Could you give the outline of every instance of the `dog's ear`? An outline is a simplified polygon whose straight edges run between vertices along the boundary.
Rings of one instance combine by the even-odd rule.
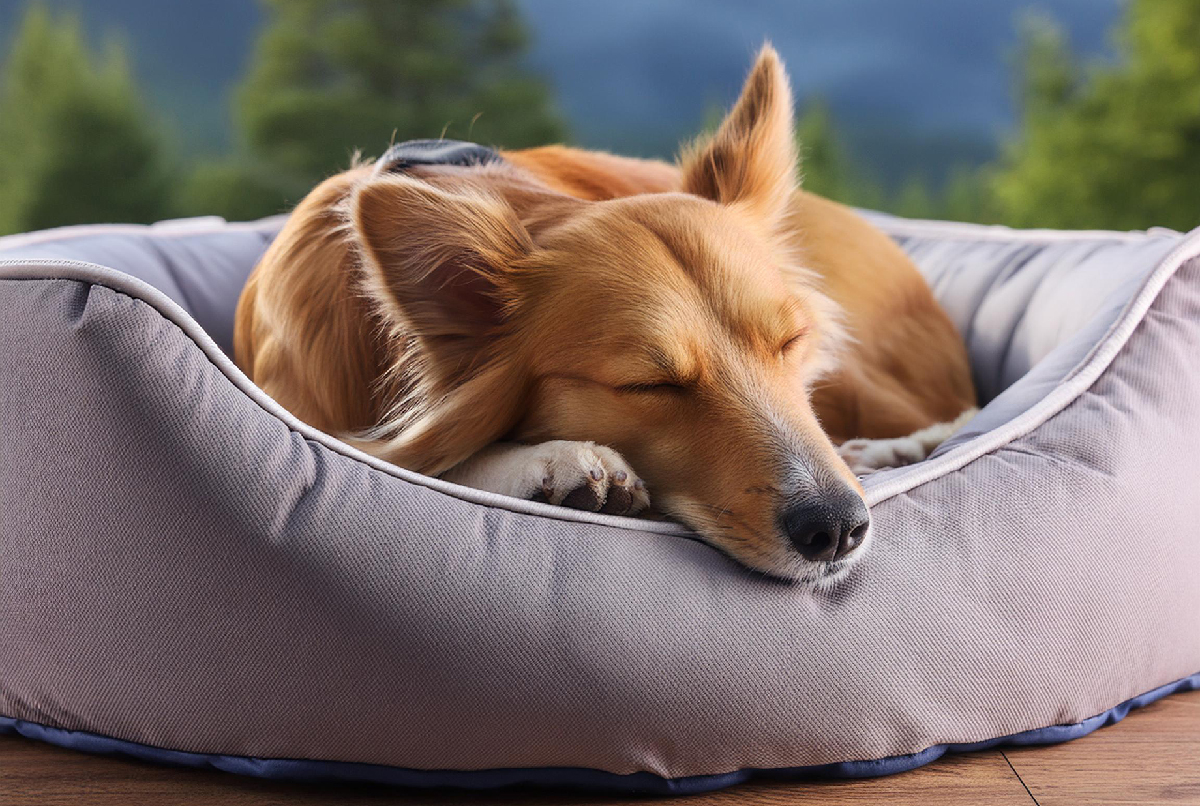
[[[739,98],[714,135],[700,140],[682,153],[683,190],[718,202],[746,207],[770,226],[777,225],[796,186],[797,152],[794,133],[793,102],[789,80],[778,54],[768,43],[760,51]]]
[[[513,267],[533,250],[532,240],[510,205],[498,196],[475,188],[446,190],[406,174],[375,176],[352,192],[345,212],[362,252],[363,289],[395,336],[393,345],[398,384],[379,427],[353,438],[352,443],[372,454],[425,473],[439,474],[503,436],[516,421],[523,380],[514,356],[492,352],[498,341],[487,337],[502,327],[516,296],[512,285]]]
[[[376,178],[355,190],[350,200],[350,221],[364,250],[365,291],[379,304],[385,317],[409,335],[431,342],[481,337],[502,322],[509,291],[509,268],[532,250],[531,240],[511,207],[499,198],[481,191],[451,192],[409,176],[395,175]]]

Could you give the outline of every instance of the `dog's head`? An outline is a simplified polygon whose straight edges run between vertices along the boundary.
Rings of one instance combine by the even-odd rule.
[[[810,388],[834,365],[840,333],[836,310],[799,263],[785,235],[789,205],[796,186],[792,102],[786,74],[773,50],[762,50],[741,97],[715,134],[692,147],[681,160],[681,192],[647,194],[597,202],[568,199],[522,207],[478,185],[440,186],[409,177],[387,177],[362,186],[352,200],[353,222],[368,256],[368,289],[405,336],[419,341],[421,357],[413,377],[396,383],[418,387],[424,403],[408,399],[398,413],[397,455],[431,473],[441,472],[492,440],[589,440],[618,449],[647,482],[656,505],[744,563],[774,576],[816,582],[836,579],[862,551],[870,528],[861,488],[820,427],[809,400]]]

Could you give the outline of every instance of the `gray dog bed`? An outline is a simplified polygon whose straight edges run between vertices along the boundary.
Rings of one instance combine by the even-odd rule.
[[[457,487],[384,464],[298,422],[244,378],[227,356],[238,289],[281,221],[233,224],[207,220],[66,229],[0,241],[0,729],[78,748],[268,776],[482,787],[525,782],[685,793],[724,786],[757,774],[865,776],[913,768],[949,751],[1070,739],[1122,717],[1130,707],[1200,683],[1200,473],[1200,234],[1027,232],[876,217],[922,268],[968,341],[984,410],[926,462],[866,479],[878,535],[871,553],[836,590],[817,594],[749,572],[673,525],[574,512]]]

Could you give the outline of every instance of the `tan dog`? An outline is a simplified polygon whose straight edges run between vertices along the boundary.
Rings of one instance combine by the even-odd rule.
[[[975,402],[963,343],[918,272],[894,243],[847,208],[797,190],[791,92],[776,52],[764,47],[737,103],[714,136],[690,148],[676,166],[554,146],[502,154],[503,160],[481,165],[413,165],[400,172],[360,166],[325,181],[300,204],[247,283],[236,315],[236,361],[258,385],[303,420],[398,465],[489,491],[611,513],[636,514],[651,502],[742,562],[771,575],[812,582],[836,580],[863,551],[870,525],[857,478],[834,446],[850,440],[900,438],[957,418]],[[871,465],[920,458],[948,432],[939,426],[916,440],[849,444],[848,453]]]

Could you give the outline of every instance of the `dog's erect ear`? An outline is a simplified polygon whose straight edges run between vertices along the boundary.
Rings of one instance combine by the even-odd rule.
[[[791,88],[784,68],[775,50],[768,44],[761,49],[739,98],[714,135],[702,139],[685,151],[681,158],[684,191],[723,203],[744,206],[772,226],[778,222],[796,185],[797,152],[795,140]]]
[[[532,242],[511,207],[499,198],[480,192],[450,192],[409,176],[399,175],[376,178],[355,191],[350,202],[350,219],[364,250],[365,290],[380,304],[383,314],[407,334],[429,341],[482,336],[502,322],[508,289],[508,270],[514,262],[530,253]]]

